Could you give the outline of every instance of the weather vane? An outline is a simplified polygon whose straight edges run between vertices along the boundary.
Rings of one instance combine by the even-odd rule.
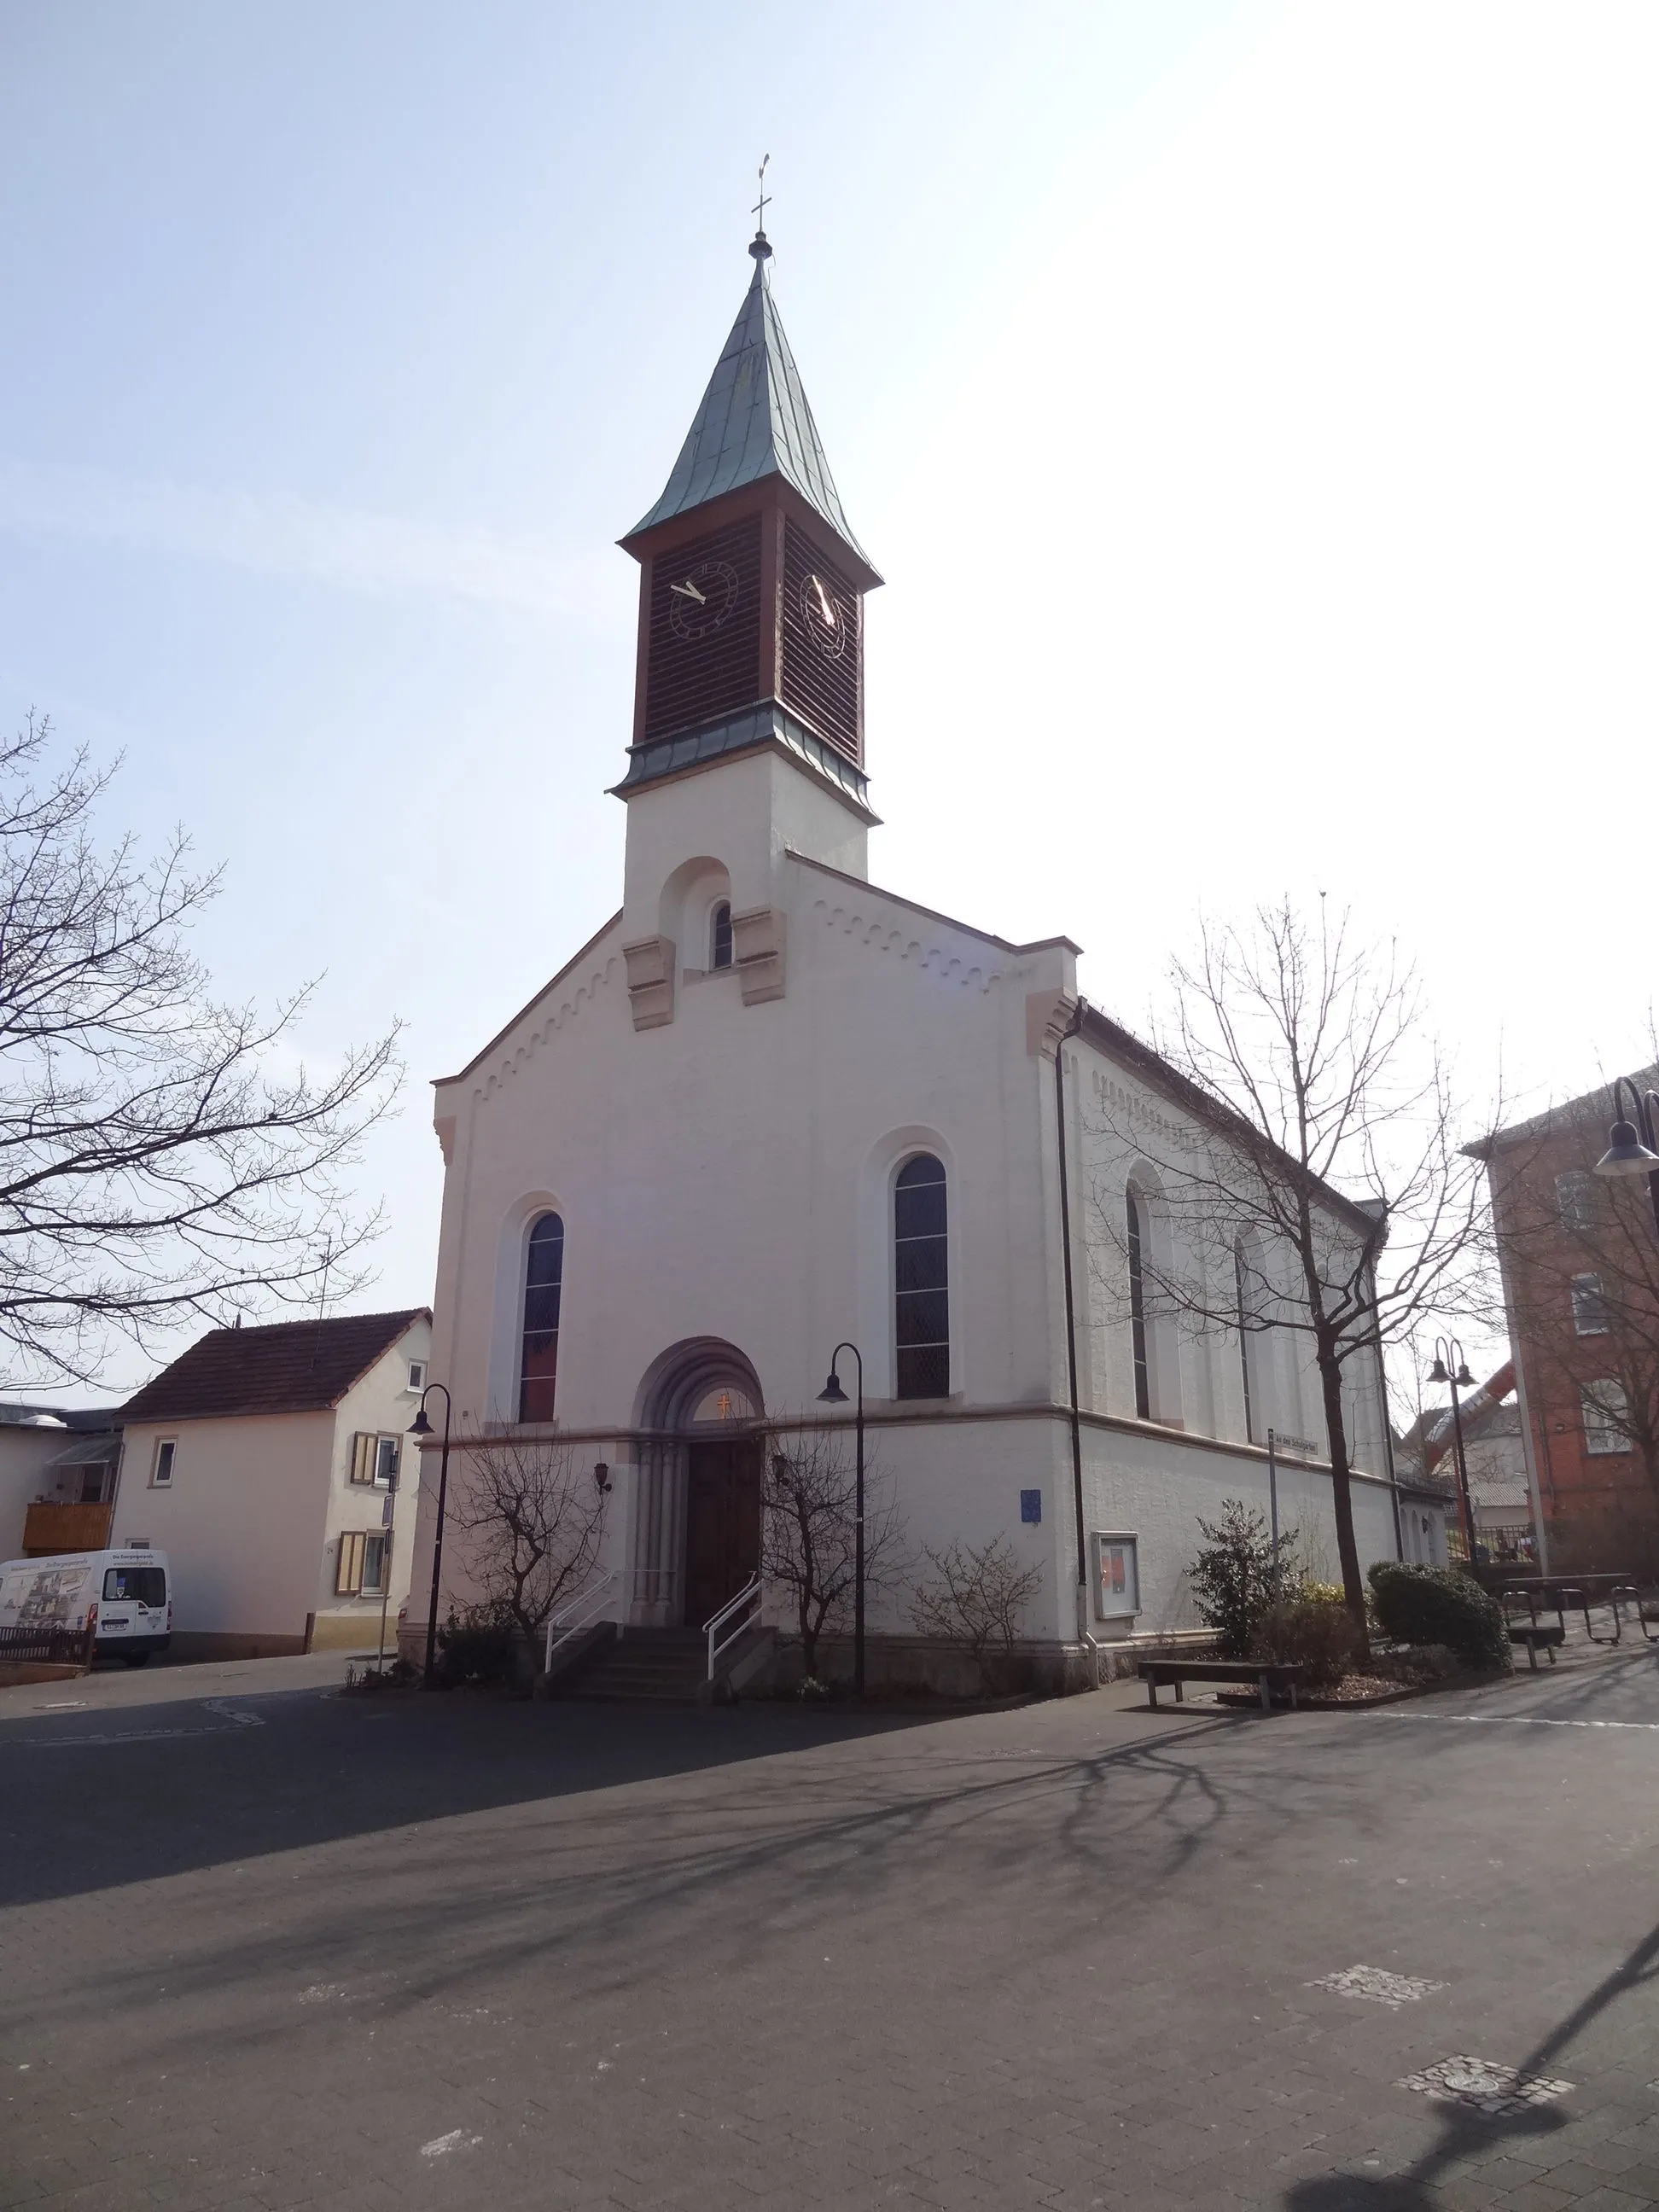
[[[769,152],[763,157],[757,173],[761,189],[758,203],[753,210],[757,217],[757,235],[764,237],[764,210],[771,197],[764,192],[764,179],[770,157]]]

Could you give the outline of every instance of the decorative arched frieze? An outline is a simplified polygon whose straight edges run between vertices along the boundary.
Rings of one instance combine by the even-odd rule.
[[[913,964],[921,971],[967,990],[987,992],[1005,973],[1000,967],[968,959],[945,945],[915,933],[913,920],[907,916],[902,925],[883,916],[864,914],[849,906],[819,899],[814,902],[814,910],[828,927],[836,930],[871,949]]]
[[[613,952],[586,972],[580,982],[569,978],[556,998],[549,998],[503,1045],[494,1066],[476,1083],[472,1095],[476,1101],[485,1102],[497,1095],[514,1075],[531,1064],[544,1045],[609,985],[620,957]]]

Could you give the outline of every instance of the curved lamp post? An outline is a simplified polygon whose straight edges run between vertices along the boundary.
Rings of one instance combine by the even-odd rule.
[[[451,1400],[447,1386],[435,1382],[426,1385],[410,1434],[423,1439],[434,1432],[426,1413],[426,1401],[434,1389],[441,1392],[445,1399],[445,1417],[442,1432],[440,1480],[424,1668],[424,1684],[429,1689],[434,1686],[435,1668],[435,1642],[447,1495],[447,1479],[450,1443]]]
[[[848,1401],[836,1373],[836,1364],[842,1351],[851,1352],[857,1365],[855,1511],[854,1694],[861,1698],[865,1690],[866,1662],[865,1591],[865,1427],[862,1357],[857,1346],[848,1340],[836,1346],[824,1389],[819,1394],[819,1402],[844,1405]]]
[[[1613,1178],[1647,1177],[1656,1229],[1659,1231],[1659,1147],[1656,1147],[1656,1128],[1659,1127],[1659,1093],[1640,1091],[1632,1078],[1616,1078],[1612,1091],[1616,1118],[1609,1132],[1609,1147],[1595,1166],[1595,1174]],[[1621,1089],[1628,1089],[1634,1109],[1633,1118],[1626,1118],[1619,1113]]]
[[[1457,1340],[1437,1338],[1434,1341],[1435,1358],[1428,1380],[1449,1385],[1454,1426],[1455,1450],[1468,1563],[1472,1568],[1476,1563],[1475,1532],[1468,1475],[1458,1391],[1477,1387]]]

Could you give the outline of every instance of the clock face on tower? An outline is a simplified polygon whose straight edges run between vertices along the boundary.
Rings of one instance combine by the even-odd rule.
[[[669,582],[669,624],[676,635],[689,641],[703,638],[718,630],[732,613],[737,600],[739,581],[736,569],[724,559],[705,558]]]
[[[852,627],[851,610],[837,595],[833,583],[816,572],[809,573],[800,586],[799,599],[805,634],[817,650],[828,659],[839,659],[844,652]]]

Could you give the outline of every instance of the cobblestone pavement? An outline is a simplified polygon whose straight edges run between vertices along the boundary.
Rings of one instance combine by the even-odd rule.
[[[1638,1650],[1563,1674],[1356,1713],[1272,1717],[1138,1708],[1133,1688],[994,1714],[874,1722],[780,1708],[658,1712],[451,1699],[341,1700],[310,1676],[171,1670],[148,1701],[135,1684],[6,1693],[0,1719],[0,2206],[254,2208],[698,2207],[1288,2208],[1288,2212],[1416,2212],[1431,2206],[1612,2211],[1659,2203],[1659,1653]]]

